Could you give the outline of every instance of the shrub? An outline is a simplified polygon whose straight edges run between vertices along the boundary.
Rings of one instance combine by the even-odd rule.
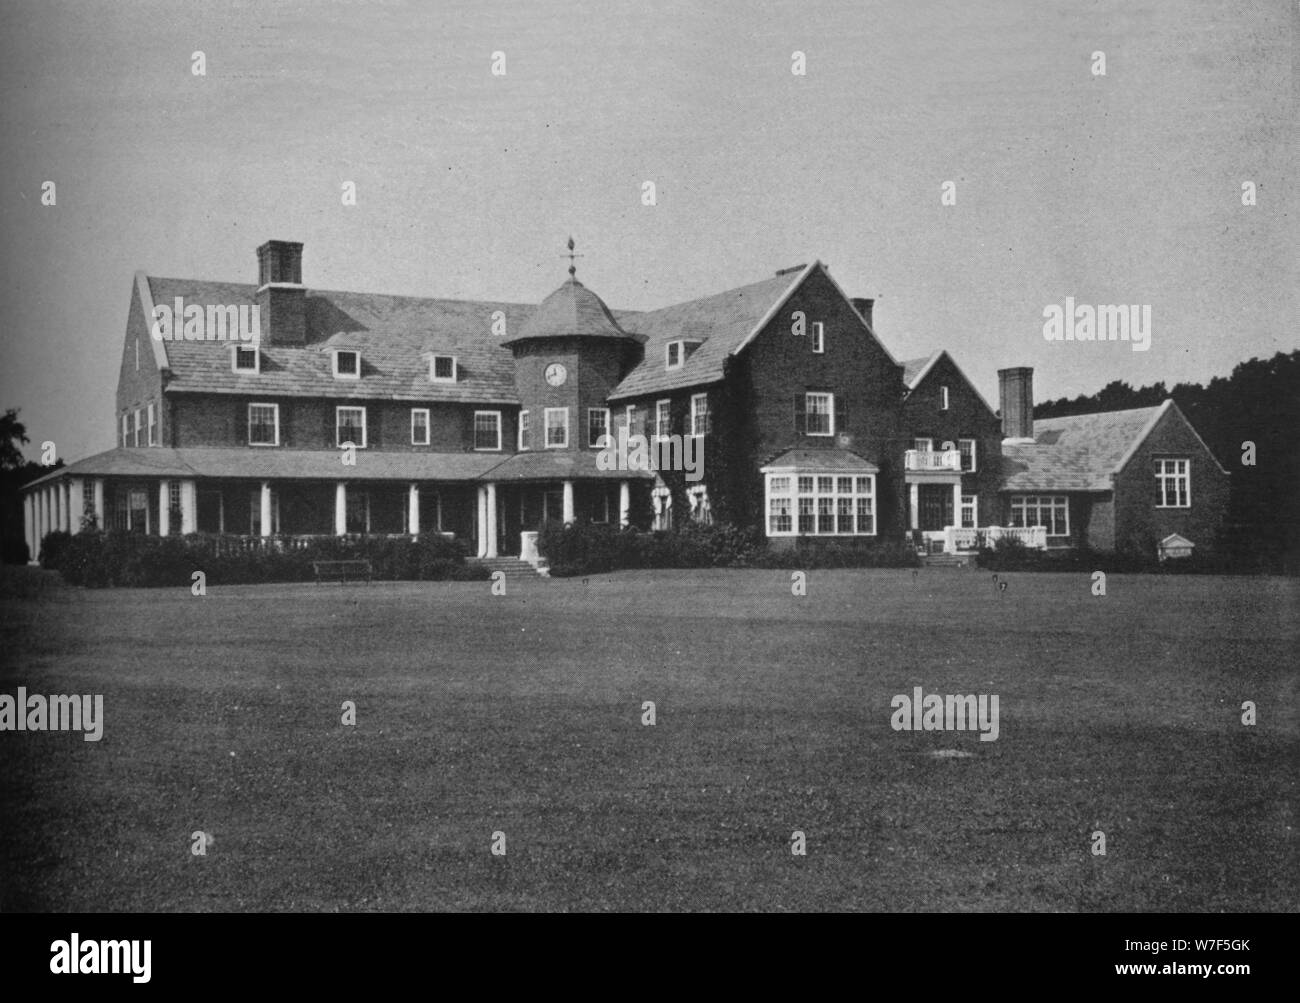
[[[48,533],[42,538],[40,563],[42,567],[48,570],[58,570],[61,561],[73,537],[68,531],[55,530]]]

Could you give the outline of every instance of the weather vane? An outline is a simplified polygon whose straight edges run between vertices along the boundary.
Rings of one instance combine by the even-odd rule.
[[[568,252],[566,256],[570,259],[570,265],[568,270],[571,277],[576,278],[576,266],[574,263],[574,259],[585,256],[583,255],[574,253],[575,243],[571,235],[567,242]]]

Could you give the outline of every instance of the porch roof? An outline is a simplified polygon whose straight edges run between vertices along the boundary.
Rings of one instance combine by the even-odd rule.
[[[507,481],[541,481],[583,479],[625,480],[646,479],[653,477],[655,472],[630,469],[601,470],[597,465],[597,453],[585,451],[562,451],[540,452],[516,453],[479,476],[479,480],[496,482]]]
[[[328,450],[301,450],[215,447],[201,448],[120,447],[71,463],[24,486],[24,490],[68,476],[103,476],[173,478],[232,478],[338,480],[471,481],[502,462],[502,455],[490,453],[370,452],[358,449],[355,466],[343,466],[340,452]]]
[[[825,449],[795,448],[784,452],[761,468],[761,472],[792,470],[816,472],[832,472],[841,471],[852,473],[874,474],[879,472],[879,467],[855,453],[841,449]]]

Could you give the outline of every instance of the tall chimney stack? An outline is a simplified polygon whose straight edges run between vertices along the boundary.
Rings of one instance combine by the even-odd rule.
[[[868,327],[874,332],[874,328],[872,320],[872,315],[874,300],[873,298],[851,298],[851,302],[863,319]]]
[[[305,304],[305,287],[302,283],[301,263],[303,243],[271,240],[258,247],[259,283],[257,298],[262,322],[261,339],[265,344],[302,346],[306,341]]]
[[[1032,442],[1034,437],[1033,422],[1033,368],[1019,367],[999,370],[999,399],[1004,439]]]

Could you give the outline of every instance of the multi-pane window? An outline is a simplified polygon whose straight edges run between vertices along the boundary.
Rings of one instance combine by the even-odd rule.
[[[691,397],[691,435],[696,436],[708,435],[711,430],[711,424],[707,394],[698,394]]]
[[[180,533],[183,527],[181,495],[181,483],[174,480],[169,483],[168,500],[170,527],[173,533]]]
[[[823,435],[828,436],[834,434],[834,394],[813,392],[805,394],[805,432],[809,435]]]
[[[608,408],[589,408],[588,413],[588,446],[594,448],[605,447],[608,443],[604,441],[609,432],[609,421],[610,413]]]
[[[568,408],[546,408],[544,412],[545,432],[545,448],[568,448]]]
[[[626,405],[624,418],[629,438],[636,433],[636,409],[635,405]]]
[[[474,450],[496,451],[502,449],[502,420],[500,411],[474,411]]]
[[[1010,525],[1017,528],[1046,527],[1048,536],[1064,537],[1069,535],[1068,520],[1068,500],[1066,496],[1046,496],[1018,495],[1012,497],[1010,503]]]
[[[666,346],[666,369],[673,369],[680,368],[684,360],[684,343],[681,341],[671,341]]]
[[[248,405],[248,441],[250,445],[261,445],[274,446],[279,445],[278,414],[278,404],[253,403]]]
[[[360,352],[355,350],[335,350],[334,355],[334,377],[341,378],[358,379],[360,375]]]
[[[142,420],[142,410],[137,408],[134,412],[133,439],[133,444],[138,447],[141,442]]]
[[[82,503],[83,519],[95,519],[95,486],[93,480],[88,478],[83,480],[82,485]],[[179,491],[179,482],[173,482],[173,487]]]
[[[669,435],[670,427],[670,400],[665,399],[656,401],[655,426],[655,431],[654,433],[656,437],[665,437]]]
[[[768,474],[767,479],[768,519],[768,535],[876,535],[874,475],[788,475]]]
[[[358,448],[366,448],[366,411],[365,407],[345,406],[336,407],[336,446],[342,446],[348,441]]]
[[[430,445],[430,409],[411,409],[411,445]]]
[[[260,369],[258,348],[238,346],[233,349],[233,371],[238,372],[246,372],[257,373]]]
[[[971,495],[961,494],[960,525],[963,528],[975,528],[977,516],[977,495]]]
[[[814,353],[820,354],[824,352],[824,324],[821,322],[814,322],[811,326],[811,346]]]
[[[976,440],[972,438],[963,438],[958,440],[958,444],[961,456],[961,470],[964,472],[974,472],[976,469]]]
[[[430,379],[437,382],[455,382],[457,365],[455,356],[441,355],[434,355],[431,360],[431,368]]]
[[[518,440],[518,447],[519,451],[526,451],[531,449],[531,419],[529,410],[522,410],[519,415]]]
[[[149,446],[156,446],[156,411],[154,402],[147,405],[147,441]]]
[[[940,387],[940,410],[949,410],[949,390],[948,386],[944,385]]]
[[[1190,461],[1186,459],[1172,459],[1167,458],[1154,460],[1155,474],[1157,481],[1157,507],[1166,507],[1183,508],[1190,507]]]

